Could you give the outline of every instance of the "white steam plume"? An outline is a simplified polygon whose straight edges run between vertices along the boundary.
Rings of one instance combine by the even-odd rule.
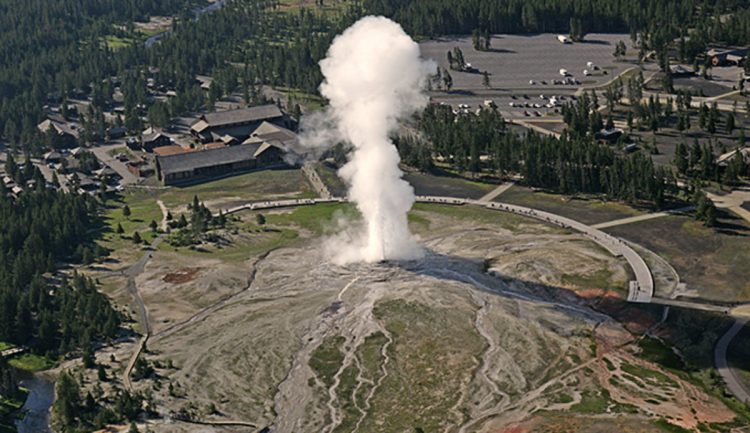
[[[320,88],[321,94],[331,102],[323,117],[313,117],[303,122],[301,139],[302,145],[311,151],[332,145],[339,141],[346,141],[354,147],[348,163],[339,170],[339,175],[349,186],[348,198],[355,203],[365,220],[366,230],[359,238],[338,244],[334,260],[340,263],[359,261],[372,262],[389,259],[415,259],[421,257],[422,252],[408,229],[407,214],[415,200],[413,189],[402,177],[399,154],[388,136],[398,128],[398,122],[426,106],[429,100],[423,92],[428,76],[435,72],[436,64],[421,59],[419,47],[397,23],[383,17],[364,17],[333,41],[327,56],[320,64],[325,79]],[[320,127],[327,124],[329,128]]]

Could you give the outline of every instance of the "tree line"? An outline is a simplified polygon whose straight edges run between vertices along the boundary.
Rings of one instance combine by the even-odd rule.
[[[98,202],[87,196],[63,193],[45,188],[43,184],[35,189],[28,188],[14,200],[0,190],[0,340],[30,347],[34,352],[53,357],[88,347],[96,342],[115,338],[121,319],[106,297],[97,291],[95,282],[80,274],[60,278],[53,283],[48,276],[61,262],[82,261],[82,248],[89,248],[93,241],[91,230],[99,225]]]
[[[565,0],[363,0],[363,6],[368,12],[392,17],[406,28],[411,34],[431,37],[446,34],[469,34],[475,29],[487,30],[491,33],[572,32],[574,36],[594,32],[608,33],[615,32],[635,33],[663,27],[678,29],[697,23],[702,18],[740,10],[748,6],[740,0],[585,0],[572,2]]]
[[[541,136],[532,132],[521,135],[508,131],[503,118],[493,109],[482,109],[478,115],[455,115],[449,106],[430,105],[419,118],[420,139],[414,137],[398,140],[399,149],[406,162],[416,163],[420,169],[430,169],[433,162],[447,165],[452,170],[480,175],[484,173],[501,176],[518,173],[527,185],[567,194],[598,194],[635,204],[648,203],[658,208],[663,205],[667,196],[676,190],[674,177],[669,169],[655,166],[649,156],[641,154],[622,155],[609,146],[597,143],[591,135],[562,134],[561,138]]]

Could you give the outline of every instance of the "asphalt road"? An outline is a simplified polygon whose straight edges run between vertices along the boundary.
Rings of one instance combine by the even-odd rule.
[[[91,149],[100,162],[112,168],[122,179],[121,184],[124,185],[133,184],[138,182],[138,178],[128,171],[126,165],[109,154],[109,152],[115,149],[124,147],[125,145],[124,141],[117,141],[116,143],[107,145],[96,146]]]
[[[729,345],[734,338],[742,329],[748,321],[748,319],[736,319],[732,326],[719,340],[716,345],[714,353],[714,361],[717,371],[722,377],[730,391],[735,397],[741,401],[746,403],[750,402],[750,393],[744,386],[741,381],[737,376],[734,370],[728,365],[727,356],[727,352]]]

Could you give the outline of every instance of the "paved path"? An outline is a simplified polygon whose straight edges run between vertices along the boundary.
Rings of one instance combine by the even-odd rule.
[[[614,220],[597,224],[592,226],[593,228],[600,229],[622,225],[659,218],[678,213],[686,212],[692,210],[694,206],[685,207],[668,211],[652,213]]]
[[[738,89],[739,90],[733,90],[726,93],[711,97],[706,98],[706,102],[711,102],[720,100],[724,98],[730,97],[736,95],[738,95],[742,92]]]
[[[699,302],[687,300],[683,300],[653,297],[651,303],[660,305],[677,307],[679,308],[710,312],[726,315],[732,315],[732,308],[728,306],[717,305],[704,302]]]
[[[719,208],[728,209],[745,220],[746,222],[750,223],[750,211],[742,207],[743,202],[750,202],[750,189],[746,188],[732,190],[731,193],[722,196],[706,192],[707,197],[713,201],[718,209]]]
[[[124,185],[133,184],[138,182],[138,178],[133,175],[129,170],[128,172],[126,165],[109,154],[110,151],[120,148],[125,147],[124,142],[120,143],[119,142],[115,144],[96,146],[90,149],[101,163],[110,167],[122,178],[121,184]]]
[[[320,197],[325,199],[329,199],[333,197],[329,189],[322,180],[312,164],[308,162],[302,166],[302,172],[306,177]]]
[[[528,129],[533,130],[541,134],[554,137],[559,139],[562,135],[560,133],[549,130],[535,124],[529,123],[530,122],[525,120],[519,119],[513,119],[510,123],[516,124],[524,127]],[[546,123],[552,123],[551,121]]]
[[[750,393],[744,386],[734,370],[729,366],[726,355],[729,345],[733,339],[742,329],[748,321],[748,319],[736,319],[732,326],[719,340],[716,345],[714,353],[714,361],[717,371],[721,376],[732,394],[739,400],[746,403],[750,402]]]
[[[507,182],[500,185],[492,191],[487,194],[478,200],[485,203],[490,202],[511,188],[515,184],[512,182]]]

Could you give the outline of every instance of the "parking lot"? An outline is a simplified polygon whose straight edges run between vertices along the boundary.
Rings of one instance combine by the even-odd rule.
[[[627,61],[616,61],[613,55],[615,44],[622,40],[631,51],[629,34],[589,34],[583,43],[563,44],[558,41],[556,34],[539,34],[535,35],[493,35],[490,51],[477,51],[473,49],[471,37],[447,37],[420,43],[423,56],[434,60],[444,69],[448,69],[447,52],[456,47],[461,48],[465,59],[477,72],[450,71],[454,86],[450,93],[436,90],[430,93],[433,100],[448,103],[455,107],[465,103],[474,109],[488,99],[492,99],[504,114],[510,117],[536,117],[536,111],[542,116],[553,115],[555,110],[546,107],[550,96],[568,98],[580,89],[604,84],[634,65],[632,57]],[[569,84],[554,84],[565,79],[560,73],[561,68],[568,72]],[[490,88],[483,85],[483,71],[487,71],[490,78]],[[586,69],[590,70],[591,76],[583,76]],[[590,67],[589,62],[599,68],[595,71]],[[520,105],[511,108],[511,103]]]

